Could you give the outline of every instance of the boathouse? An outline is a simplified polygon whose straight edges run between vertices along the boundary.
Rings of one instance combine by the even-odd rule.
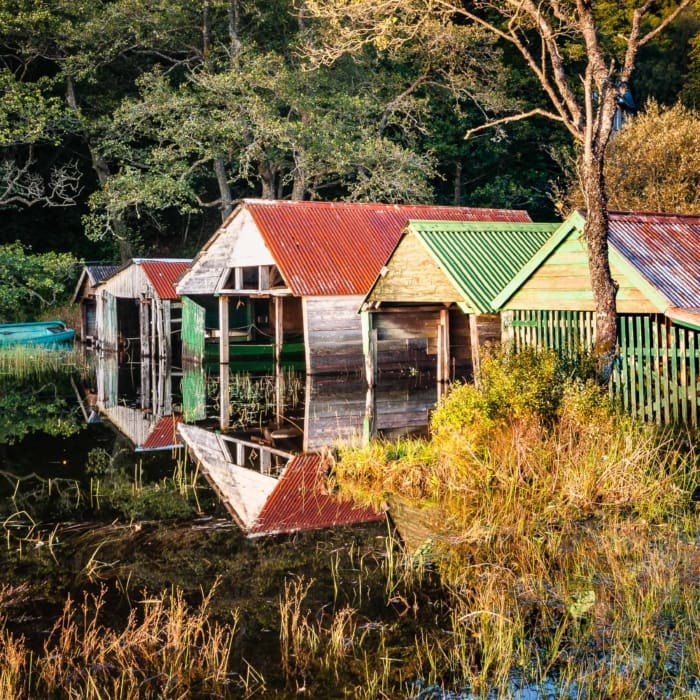
[[[95,291],[100,282],[118,270],[118,265],[108,265],[86,264],[80,276],[71,302],[80,305],[80,326],[77,330],[79,339],[84,343],[91,344],[95,342],[97,335],[97,305]]]
[[[409,219],[472,221],[531,221],[525,211],[366,203],[253,200],[243,200],[200,252],[175,288],[183,298],[183,356],[200,362],[212,346],[222,365],[231,362],[232,369],[246,354],[266,355],[272,369],[301,352],[307,373],[361,372],[364,364],[361,321],[357,310]]]
[[[500,222],[409,221],[364,300],[361,309],[364,320],[367,375],[371,382],[376,380],[376,366],[397,371],[430,371],[440,383],[459,378],[469,380],[478,372],[481,346],[488,341],[500,341],[501,331],[500,317],[491,306],[492,298],[502,290],[558,228],[557,224],[504,221]]]
[[[618,352],[611,378],[611,393],[622,407],[643,420],[667,423],[682,421],[697,427],[700,417],[700,216],[629,212],[611,212],[609,228],[609,259],[613,279],[617,282]],[[551,238],[493,300],[494,307],[502,310],[504,339],[519,347],[523,345],[552,348],[569,355],[595,346],[595,307],[588,266],[586,247],[582,237],[586,212],[576,210],[560,227]]]
[[[95,290],[97,347],[105,351],[130,350],[138,347],[141,357],[162,358],[171,358],[173,347],[179,348],[179,336],[181,320],[181,305],[174,283],[185,272],[191,261],[182,259],[146,259],[136,258],[123,265],[99,283]]]

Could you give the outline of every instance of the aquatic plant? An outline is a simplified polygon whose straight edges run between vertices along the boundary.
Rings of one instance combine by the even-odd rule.
[[[513,358],[504,352],[486,360],[481,385],[456,385],[433,414],[431,438],[372,443],[363,447],[340,448],[334,477],[343,491],[375,504],[400,498],[405,507],[391,510],[401,533],[428,512],[422,537],[445,586],[450,615],[443,635],[437,630],[416,634],[417,677],[424,683],[421,697],[440,697],[457,689],[469,698],[512,697],[516,689],[530,686],[538,692],[553,682],[558,697],[675,697],[697,690],[700,656],[692,627],[700,616],[698,526],[689,496],[700,479],[694,436],[639,424],[615,411],[596,385],[562,371],[552,355]],[[368,687],[376,683],[376,665],[366,679]]]
[[[68,375],[85,374],[87,370],[87,364],[81,349],[74,347],[66,349],[49,348],[38,346],[28,346],[19,345],[0,348],[0,377],[11,377],[17,379],[32,379],[41,378],[53,375]]]

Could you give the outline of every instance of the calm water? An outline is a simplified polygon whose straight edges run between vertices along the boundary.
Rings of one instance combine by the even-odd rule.
[[[97,361],[87,378],[50,378],[38,384],[4,381],[0,427],[0,519],[4,544],[0,551],[0,581],[18,590],[4,611],[10,631],[23,634],[39,650],[68,597],[81,601],[84,592],[105,589],[109,603],[106,623],[119,626],[144,594],[180,588],[194,605],[216,584],[212,612],[222,621],[229,621],[234,608],[241,613],[233,653],[234,677],[250,664],[265,680],[265,689],[255,694],[272,697],[296,696],[300,683],[313,698],[353,696],[352,687],[362,684],[366,671],[359,667],[346,678],[309,679],[284,677],[280,667],[280,598],[289,581],[304,581],[310,585],[303,605],[318,620],[348,606],[369,637],[389,628],[399,654],[404,639],[409,646],[422,615],[406,615],[406,604],[399,592],[387,603],[387,552],[392,550],[387,523],[306,532],[280,537],[247,539],[229,517],[209,485],[195,470],[182,448],[149,450],[147,445],[160,418],[174,414],[215,430],[220,416],[219,377],[196,370],[145,367]],[[231,378],[232,427],[249,435],[281,434],[287,446],[339,438],[357,439],[364,427],[367,389],[353,377],[326,378],[313,384],[298,376],[287,375],[281,404],[272,379]],[[384,407],[375,420],[387,434],[423,429],[435,397],[434,389],[422,387],[416,377],[392,384],[376,404]],[[440,623],[441,611],[433,604],[425,610],[430,625]],[[301,427],[299,432],[279,430],[289,425]]]

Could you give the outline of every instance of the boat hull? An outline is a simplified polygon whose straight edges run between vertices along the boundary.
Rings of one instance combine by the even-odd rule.
[[[21,346],[40,346],[45,347],[62,346],[73,342],[75,335],[75,330],[66,327],[64,322],[57,320],[53,321],[10,324],[0,324],[0,347]]]

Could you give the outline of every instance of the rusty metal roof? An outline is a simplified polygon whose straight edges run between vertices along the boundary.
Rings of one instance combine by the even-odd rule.
[[[136,447],[136,452],[145,451],[150,451],[174,449],[183,447],[183,443],[177,431],[177,425],[182,420],[180,416],[171,415],[161,417],[149,433],[143,444]]]
[[[178,299],[179,297],[175,289],[175,285],[179,278],[187,269],[192,261],[188,260],[175,260],[159,259],[143,260],[139,259],[132,262],[140,265],[157,294],[162,299]]]
[[[609,243],[651,284],[675,307],[688,310],[697,310],[700,306],[700,215],[686,215],[630,212],[610,212]]]
[[[267,500],[254,524],[248,532],[248,536],[256,536],[287,533],[337,526],[342,526],[379,521],[385,517],[383,513],[367,507],[359,507],[349,500],[341,500],[328,492],[326,486],[326,476],[329,464],[322,455],[310,453],[295,456],[290,460],[276,487]]]
[[[520,210],[488,209],[427,205],[259,200],[244,200],[244,206],[248,209],[273,256],[288,286],[295,295],[342,295],[365,294],[373,283],[379,271],[398,241],[402,231],[409,219],[461,221],[490,221],[531,222],[528,213]]]

